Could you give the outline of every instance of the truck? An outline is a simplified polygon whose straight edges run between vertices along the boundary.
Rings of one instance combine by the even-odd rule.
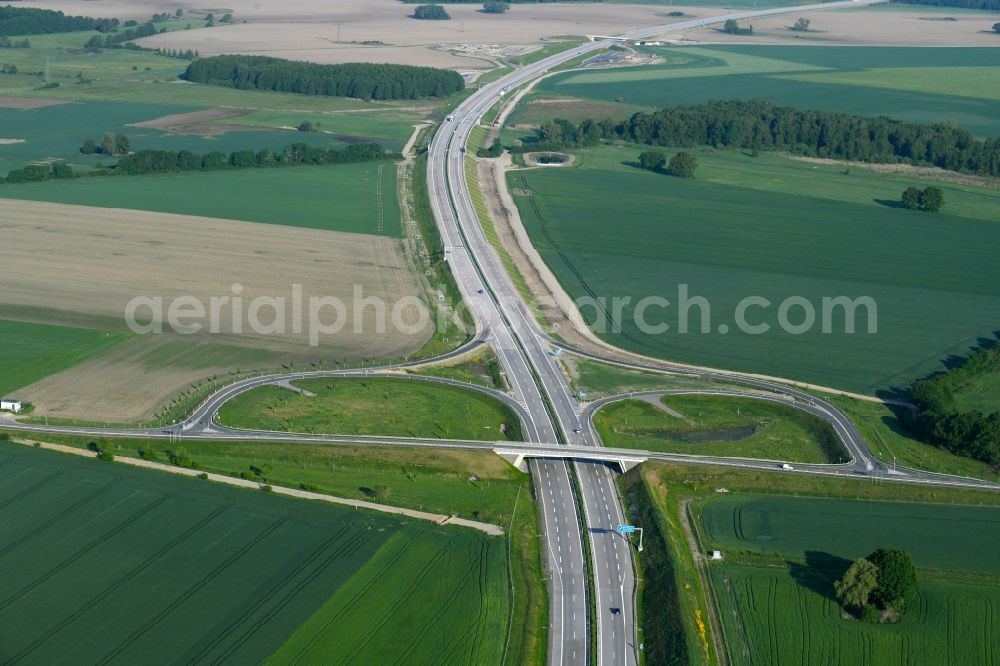
[[[793,466],[787,463],[782,463],[780,467],[781,469],[786,471],[790,471],[795,470]]]

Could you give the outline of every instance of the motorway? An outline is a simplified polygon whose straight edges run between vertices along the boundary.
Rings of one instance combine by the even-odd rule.
[[[567,380],[551,354],[552,346],[520,296],[484,233],[476,214],[465,172],[466,149],[472,130],[505,93],[543,75],[554,67],[607,46],[607,41],[586,43],[527,66],[481,88],[457,107],[439,128],[429,149],[428,188],[452,272],[477,319],[483,322],[513,386],[516,398],[526,406],[539,442],[563,441],[570,446],[598,446],[600,442],[588,418],[583,419]],[[577,518],[577,505],[569,487],[568,470],[562,462],[535,462],[532,468],[542,513],[551,582],[549,663],[581,663],[580,652],[590,639],[584,621],[588,613],[585,563],[575,553],[582,550],[580,533],[586,534],[591,560],[598,664],[633,665],[640,661],[634,608],[635,576],[631,544],[613,530],[625,521],[613,475],[607,465],[576,461],[573,465],[579,487],[584,520]],[[859,2],[837,2],[816,5],[738,13],[636,30],[619,37],[627,41],[720,23],[727,20],[863,4]],[[867,462],[862,439],[857,459]]]
[[[607,46],[607,42],[591,42],[520,69],[483,87],[464,101],[440,127],[429,151],[428,186],[450,267],[477,324],[477,337],[462,350],[487,341],[493,344],[511,386],[510,395],[471,386],[503,400],[519,413],[527,443],[522,445],[368,437],[345,437],[234,430],[215,423],[218,410],[227,401],[257,386],[310,377],[339,376],[395,376],[387,370],[306,372],[264,376],[240,381],[213,394],[182,424],[168,428],[116,429],[3,425],[7,428],[99,436],[265,439],[279,441],[502,449],[528,457],[542,517],[550,592],[549,664],[578,664],[592,661],[590,647],[593,638],[598,664],[630,665],[639,663],[634,597],[635,575],[631,544],[613,530],[625,520],[612,468],[618,463],[633,464],[645,459],[775,470],[775,461],[729,459],[604,449],[590,419],[597,407],[622,395],[587,406],[579,405],[551,351],[561,345],[540,329],[485,236],[474,210],[464,168],[465,150],[471,131],[504,92],[526,83],[561,64]],[[628,365],[695,374],[752,389],[752,398],[778,400],[821,417],[832,425],[852,458],[846,465],[797,465],[794,473],[837,475],[918,483],[997,488],[985,482],[909,470],[894,473],[873,457],[854,425],[834,406],[810,394],[780,384],[727,373],[698,372],[652,360]],[[621,37],[629,40],[642,39],[732,19],[869,4],[863,0],[731,14],[637,30]],[[589,620],[591,592],[596,611],[593,637]],[[593,358],[621,364],[620,360],[575,350]],[[592,559],[592,586],[588,586],[587,550]],[[424,381],[456,382],[420,377]]]

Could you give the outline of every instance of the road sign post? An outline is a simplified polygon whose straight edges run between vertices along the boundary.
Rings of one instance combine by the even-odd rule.
[[[639,532],[640,538],[639,537],[638,551],[642,553],[643,547],[642,543],[643,533],[643,528],[625,524],[617,526],[616,531],[623,535],[629,535],[637,531]]]

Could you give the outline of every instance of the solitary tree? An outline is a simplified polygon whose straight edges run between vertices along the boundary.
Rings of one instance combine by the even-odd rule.
[[[674,176],[684,178],[693,178],[698,165],[695,157],[689,153],[681,151],[669,159],[668,173]]]
[[[794,25],[792,26],[791,30],[799,32],[808,32],[810,28],[810,20],[805,18],[798,18]]]
[[[305,132],[310,132],[314,131],[314,126],[312,122],[307,120],[308,121],[304,121],[297,127],[298,131]]]
[[[373,495],[374,499],[381,501],[385,500],[389,497],[391,493],[390,489],[384,486],[378,485],[373,488]]]
[[[661,171],[666,164],[667,160],[665,154],[660,151],[646,151],[640,154],[639,159],[640,165],[645,169],[653,171]]]
[[[938,212],[944,204],[944,197],[941,189],[933,186],[929,186],[922,191],[919,198],[920,208],[925,211],[932,212]]]
[[[729,19],[724,23],[723,32],[735,35],[753,35],[752,25],[746,28],[740,28],[738,22],[734,19]]]
[[[997,23],[993,25],[993,30],[998,33],[1000,33],[1000,23]]]
[[[904,207],[911,210],[917,210],[920,206],[920,197],[921,193],[919,189],[915,187],[908,187],[902,194],[901,202]]]
[[[909,555],[904,551],[896,549],[878,549],[865,558],[877,568],[876,580],[877,584],[871,595],[871,600],[884,609],[892,609],[900,615],[917,596],[917,584],[916,569]]]
[[[854,562],[844,575],[842,579],[834,583],[837,598],[843,606],[861,609],[868,604],[870,596],[877,584],[877,568],[868,560],[863,558]]]

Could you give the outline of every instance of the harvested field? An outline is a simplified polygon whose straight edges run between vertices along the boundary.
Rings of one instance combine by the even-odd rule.
[[[998,40],[990,28],[997,20],[996,14],[947,8],[920,7],[896,9],[880,8],[855,8],[833,11],[806,12],[791,18],[784,16],[765,17],[752,20],[754,35],[749,37],[728,35],[714,28],[688,31],[683,37],[690,42],[734,44],[779,44],[783,43],[841,45],[930,46],[998,46]],[[800,33],[787,29],[799,16],[811,20],[811,32]],[[956,20],[927,22],[927,16],[949,16]]]
[[[196,134],[207,134],[220,132],[219,121],[241,117],[249,114],[248,110],[217,108],[173,114],[146,121],[128,124],[132,127],[158,129],[173,133]]]
[[[0,96],[0,108],[28,110],[70,103],[68,100],[12,96]]]
[[[172,299],[187,295],[206,305],[206,316],[185,320],[205,325],[198,335],[143,335],[114,349],[111,357],[95,358],[25,389],[42,416],[58,405],[59,417],[119,420],[149,411],[194,377],[210,376],[218,368],[253,368],[277,359],[307,362],[402,356],[421,346],[434,330],[430,323],[412,335],[396,330],[389,319],[384,334],[377,333],[376,309],[354,310],[355,284],[366,297],[376,297],[391,306],[403,297],[422,294],[398,241],[382,237],[157,213],[4,200],[4,261],[0,266],[0,280],[6,286],[0,304],[5,318],[123,330],[125,307],[134,296],[161,297],[165,314]],[[318,337],[316,348],[309,345],[309,297],[336,297],[346,304],[341,332]],[[288,306],[280,318],[266,305],[257,317],[264,325],[280,319],[285,331],[254,333],[249,324],[249,303],[260,296],[285,299]],[[241,315],[233,325],[231,304],[220,309],[216,335],[209,335],[210,298],[234,297],[241,288]],[[293,286],[301,285],[304,324],[298,332],[292,321]],[[415,323],[419,312],[414,307],[401,309],[403,320]],[[327,307],[321,319],[329,325],[337,316]],[[181,341],[183,348],[164,351],[162,345]],[[151,307],[137,311],[137,319],[149,318]],[[181,363],[174,355],[190,358]]]
[[[363,3],[350,0],[300,0],[267,6],[250,1],[229,3],[237,22],[246,19],[246,23],[208,30],[176,31],[139,40],[142,46],[197,50],[203,55],[226,53],[258,54],[327,63],[365,61],[398,63],[467,69],[490,69],[499,53],[491,57],[488,48],[449,54],[448,47],[496,44],[499,35],[505,44],[532,44],[552,35],[612,34],[642,26],[661,24],[673,20],[664,16],[663,8],[651,5],[593,4],[531,4],[519,6],[502,16],[484,14],[476,4],[448,6],[451,21],[419,21],[409,18],[415,6],[392,0],[369,0]],[[92,12],[92,4],[76,2],[52,2],[60,7],[83,7]],[[705,15],[722,11],[717,9],[690,10],[689,14]]]

